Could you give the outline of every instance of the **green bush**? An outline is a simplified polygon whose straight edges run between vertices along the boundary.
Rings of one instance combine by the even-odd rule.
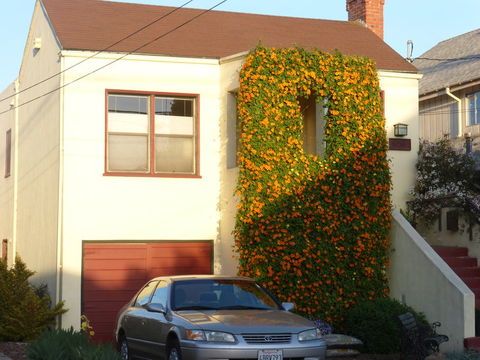
[[[348,312],[344,325],[344,330],[345,334],[359,338],[364,344],[365,352],[370,353],[383,354],[396,353],[401,350],[401,332],[397,318],[398,315],[407,312],[411,312],[422,323],[427,323],[424,315],[416,312],[410,307],[390,298],[379,298],[379,299],[363,302],[356,305]]]
[[[55,317],[67,311],[63,307],[65,303],[61,302],[51,308],[51,299],[47,296],[39,296],[34,288],[29,284],[28,279],[35,273],[27,269],[23,261],[17,256],[15,264],[12,268],[8,268],[5,262],[0,262],[0,305],[0,341],[31,341],[46,328],[55,323]]]
[[[120,356],[111,346],[106,344],[100,345],[96,345],[90,342],[87,334],[82,332],[78,332],[71,328],[67,330],[58,329],[47,331],[43,333],[32,343],[27,347],[27,355],[29,359],[34,360],[121,360]]]

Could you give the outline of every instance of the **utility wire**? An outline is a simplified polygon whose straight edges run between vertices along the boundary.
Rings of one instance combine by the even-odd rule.
[[[70,82],[62,85],[54,89],[27,101],[0,113],[1,115],[42,98],[78,81],[109,66],[126,57],[127,56],[132,54],[156,41],[176,31],[186,25],[190,23],[201,16],[207,13],[228,1],[229,0],[223,0],[210,8],[205,10],[174,28],[148,42],[129,52],[90,72],[89,72]]]
[[[13,97],[19,94],[29,90],[47,81],[52,79],[81,64],[95,57],[103,52],[107,51],[113,47],[137,34],[149,27],[179,10],[184,7],[190,3],[195,0],[189,0],[180,6],[172,10],[158,18],[149,23],[132,33],[126,36],[106,47],[96,52],[90,56],[71,66],[38,82],[24,89],[18,91],[13,94],[6,97],[0,99],[0,103]]]
[[[413,61],[418,60],[439,61],[450,62],[461,61],[465,61],[475,59],[480,59],[480,55],[478,54],[474,55],[473,55],[455,58],[441,58],[421,57],[414,58]]]

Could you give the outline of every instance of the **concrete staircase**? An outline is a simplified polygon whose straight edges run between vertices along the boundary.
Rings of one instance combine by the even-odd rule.
[[[480,310],[480,268],[478,264],[477,258],[468,256],[468,249],[463,247],[433,246],[433,248],[437,253],[451,268],[471,290],[475,295],[475,308]],[[465,348],[480,351],[480,337],[472,337],[464,340],[464,344]],[[475,334],[479,336],[480,334]]]

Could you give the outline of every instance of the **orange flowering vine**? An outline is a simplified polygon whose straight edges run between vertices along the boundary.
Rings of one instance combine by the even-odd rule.
[[[278,49],[257,47],[247,59],[240,73],[240,87],[238,97],[238,112],[241,122],[238,191],[240,199],[235,228],[235,242],[240,264],[239,273],[256,278],[268,286],[281,300],[294,302],[300,313],[338,324],[343,318],[346,310],[359,301],[384,295],[389,291],[385,272],[388,260],[390,217],[390,179],[384,121],[376,65],[367,58],[346,56],[299,49]],[[314,96],[316,102],[324,106],[324,138],[326,146],[322,156],[311,155],[304,150],[304,133],[302,100]]]

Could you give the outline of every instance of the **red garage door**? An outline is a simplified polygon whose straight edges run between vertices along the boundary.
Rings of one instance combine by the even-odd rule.
[[[82,299],[82,314],[86,315],[95,332],[94,340],[98,342],[105,342],[112,341],[116,315],[120,308],[151,278],[158,276],[190,274],[212,274],[212,242],[163,242],[161,243],[131,243],[127,244],[115,243],[84,243],[83,250]]]

